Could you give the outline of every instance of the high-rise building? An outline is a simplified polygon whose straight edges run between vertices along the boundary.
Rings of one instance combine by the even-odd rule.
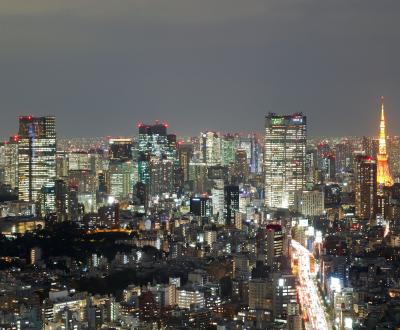
[[[110,138],[109,141],[109,158],[112,160],[119,160],[124,161],[131,160],[132,158],[132,149],[133,145],[132,140],[131,138]]]
[[[375,218],[377,211],[377,165],[375,161],[372,157],[368,156],[357,156],[355,160],[355,178],[356,182],[355,187],[355,206],[356,216],[362,219],[371,219]]]
[[[213,202],[212,204],[212,199],[207,196],[201,196],[199,197],[192,197],[190,200],[190,212],[197,216],[204,217],[211,217],[213,213],[212,210]]]
[[[200,145],[202,161],[208,165],[216,165],[221,164],[221,139],[218,133],[209,131],[207,132],[202,132],[200,138]]]
[[[134,186],[135,182],[133,181],[134,175],[134,171],[133,162],[131,161],[111,160],[109,166],[107,182],[108,182],[108,193],[118,199],[126,199],[132,196]]]
[[[391,170],[392,175],[395,177],[400,177],[400,136],[391,136],[389,139],[389,136],[387,140],[388,146],[388,153],[389,167]]]
[[[379,148],[377,156],[377,182],[379,187],[381,188],[385,186],[392,186],[394,182],[390,172],[387,153],[386,146],[386,127],[384,111],[384,99],[385,98],[381,97],[381,116],[380,123],[379,144]]]
[[[311,191],[300,191],[296,192],[295,197],[295,203],[297,212],[298,212],[305,216],[318,216],[324,213],[324,192],[317,190],[313,190]]]
[[[304,189],[305,183],[306,132],[306,116],[300,113],[296,113],[292,115],[279,115],[271,113],[266,116],[265,133],[264,163],[265,177],[265,206],[272,208],[288,208],[294,205],[294,195],[296,191]]]
[[[239,210],[239,202],[240,198],[239,193],[239,186],[235,185],[229,185],[224,187],[224,193],[225,207],[224,205],[225,220],[227,225],[231,225],[235,223],[235,214],[240,211]]]
[[[292,304],[297,304],[296,276],[295,275],[275,273],[273,277],[273,313],[275,320],[286,320],[289,314],[288,307]]]
[[[139,179],[143,184],[148,184],[150,180],[150,171],[149,167],[151,159],[161,159],[162,156],[168,153],[168,145],[167,129],[168,125],[165,123],[161,124],[157,122],[153,125],[148,125],[140,123],[138,126],[139,131],[138,144],[138,163]]]
[[[317,150],[315,149],[308,149],[306,152],[305,170],[306,180],[307,185],[311,185],[312,186],[317,183],[318,180],[317,175]]]
[[[183,179],[186,183],[189,179],[189,166],[191,159],[193,155],[193,145],[189,143],[187,143],[179,142],[177,145],[177,149],[179,165],[183,171]]]
[[[335,181],[335,176],[336,172],[335,163],[336,165],[335,157],[334,155],[330,153],[331,154],[325,154],[321,160],[321,167],[320,171],[321,175],[320,176],[320,180],[324,182],[327,181]]]
[[[249,175],[249,164],[248,162],[246,150],[242,149],[237,149],[235,153],[235,162],[233,174],[234,178],[235,179],[237,183],[246,183]]]
[[[18,143],[19,139],[18,134],[14,136],[10,137],[9,141],[5,145],[5,162],[4,167],[5,171],[4,176],[4,183],[8,185],[13,189],[18,188]]]
[[[281,270],[281,259],[283,255],[284,251],[284,238],[283,227],[278,224],[270,224],[266,226],[265,235],[265,252],[266,264],[274,270]]]
[[[89,171],[90,169],[90,160],[89,155],[87,152],[83,151],[74,151],[68,153],[68,171]]]
[[[55,205],[57,220],[58,222],[62,222],[68,220],[68,216],[69,206],[68,204],[69,200],[69,191],[66,182],[62,180],[56,180],[55,183]]]
[[[167,159],[154,159],[150,161],[150,180],[149,184],[150,192],[150,196],[156,196],[161,195],[165,193],[169,194],[173,194],[175,192],[175,188],[174,179],[175,179],[174,172],[174,161]]]
[[[335,145],[335,153],[336,165],[335,163],[336,172],[339,173],[343,171],[345,171],[352,168],[353,166],[353,152],[354,152],[352,143],[350,141],[346,140]]]
[[[378,139],[375,137],[368,137],[364,136],[362,139],[362,149],[367,156],[370,156],[375,159],[378,153],[379,145],[379,139]]]
[[[222,165],[227,166],[233,164],[235,160],[235,136],[230,134],[229,134],[222,136],[221,143],[221,161]]]
[[[43,117],[21,116],[19,120],[18,163],[19,193],[19,199],[26,201],[37,201],[40,193],[43,187],[50,188],[54,188],[54,180],[56,176],[56,142],[55,117]]]

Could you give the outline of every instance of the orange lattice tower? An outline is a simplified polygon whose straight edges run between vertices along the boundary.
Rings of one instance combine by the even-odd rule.
[[[381,117],[380,122],[379,145],[379,150],[377,156],[377,183],[380,188],[387,186],[392,186],[394,182],[390,172],[388,161],[387,151],[386,144],[386,129],[384,111],[384,99],[382,95],[381,100]]]

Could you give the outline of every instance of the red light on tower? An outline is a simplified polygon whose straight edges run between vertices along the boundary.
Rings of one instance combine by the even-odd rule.
[[[138,122],[136,126],[138,127],[136,128],[140,128],[144,125],[143,124],[142,122]]]
[[[166,123],[163,124],[165,128],[168,128],[168,123],[164,122]]]

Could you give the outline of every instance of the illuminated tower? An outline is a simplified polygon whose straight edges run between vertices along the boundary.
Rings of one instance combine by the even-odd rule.
[[[25,201],[36,202],[43,188],[54,191],[54,179],[56,176],[56,142],[55,117],[42,117],[22,116],[19,118],[18,151],[18,171],[19,199]],[[48,206],[53,209],[55,205]]]
[[[379,148],[377,156],[377,183],[380,188],[387,186],[392,186],[394,182],[389,169],[387,152],[386,147],[386,133],[385,129],[384,104],[384,99],[382,95],[381,100],[381,116],[380,123],[379,144]]]

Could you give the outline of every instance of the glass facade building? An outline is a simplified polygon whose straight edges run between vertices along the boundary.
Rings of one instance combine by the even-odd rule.
[[[301,113],[296,113],[292,115],[278,115],[274,113],[270,113],[266,116],[265,129],[264,167],[265,175],[265,206],[271,208],[288,208],[294,205],[294,200],[295,192],[304,189],[305,181],[306,134],[306,117]]]

